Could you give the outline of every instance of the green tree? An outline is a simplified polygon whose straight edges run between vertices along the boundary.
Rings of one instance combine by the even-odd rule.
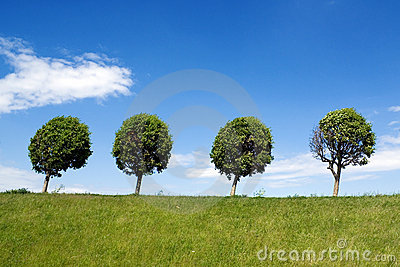
[[[261,121],[254,117],[241,117],[228,122],[224,127],[220,129],[218,134],[215,139],[211,151],[210,156],[215,166],[215,169],[219,169],[220,174],[225,174],[229,180],[234,177],[230,195],[234,197],[237,184],[241,177],[251,176],[257,173],[263,173],[267,164],[270,164],[273,159],[271,153],[273,146],[272,136],[269,130]]]
[[[53,118],[39,129],[31,140],[28,148],[29,152],[29,156],[35,172],[46,174],[42,192],[47,192],[48,184],[51,177],[61,177],[61,171],[65,171],[69,168],[78,169],[86,165],[87,160],[92,153],[90,149],[91,145],[90,138],[90,133],[87,125],[80,122],[78,118],[69,116],[67,117],[62,116]]]
[[[310,143],[310,148],[314,157],[324,162],[328,163],[328,168],[332,173],[335,179],[333,197],[338,195],[339,186],[342,170],[349,165],[364,165],[368,163],[368,158],[374,153],[375,139],[375,135],[372,131],[372,126],[362,115],[358,113],[352,108],[346,108],[330,112],[320,121],[318,126],[313,130],[313,134]]]
[[[151,115],[143,113],[131,117],[124,121],[121,127],[116,133],[112,154],[116,159],[116,166],[125,173],[129,175],[133,174],[137,176],[137,182],[135,194],[139,194],[143,175],[152,175],[156,170],[159,174],[166,168],[171,155],[171,151],[173,142],[166,123],[159,119],[156,115]]]

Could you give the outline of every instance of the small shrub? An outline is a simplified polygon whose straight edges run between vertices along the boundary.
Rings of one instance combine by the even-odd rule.
[[[51,193],[58,193],[66,188],[65,187],[62,183],[61,185],[54,189]]]
[[[13,189],[5,191],[5,193],[12,194],[24,194],[33,193],[26,188],[21,188],[19,189]]]
[[[255,192],[254,192],[253,196],[254,194],[254,197],[264,197],[266,193],[266,190],[263,188],[261,188],[261,189]]]

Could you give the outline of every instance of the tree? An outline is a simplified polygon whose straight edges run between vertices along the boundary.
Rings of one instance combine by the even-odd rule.
[[[263,173],[267,164],[270,164],[273,159],[271,153],[273,146],[272,136],[269,130],[261,121],[254,117],[241,117],[228,122],[224,127],[220,129],[214,141],[210,156],[215,166],[215,169],[219,169],[220,174],[225,174],[229,180],[234,177],[230,195],[234,197],[237,184],[241,177],[251,176],[257,173]]]
[[[375,139],[375,135],[372,131],[372,125],[361,115],[352,108],[346,108],[330,112],[320,121],[318,126],[313,130],[313,134],[310,143],[310,148],[314,157],[324,162],[328,163],[328,168],[332,173],[335,179],[333,197],[338,195],[339,186],[342,170],[349,165],[360,166],[368,163],[368,158],[374,153]]]
[[[171,151],[173,142],[166,123],[159,119],[156,115],[151,115],[143,113],[131,117],[124,121],[121,127],[116,133],[115,141],[113,147],[112,155],[116,158],[116,166],[125,173],[129,175],[133,174],[137,176],[137,182],[135,194],[139,194],[143,175],[152,175],[156,170],[159,174],[166,168],[171,155]]]
[[[51,177],[61,177],[61,171],[65,171],[69,168],[78,169],[86,165],[87,160],[92,153],[90,149],[91,145],[90,138],[90,133],[87,125],[80,122],[78,118],[67,116],[69,117],[60,116],[52,119],[40,128],[31,140],[28,148],[29,152],[29,156],[33,166],[33,168],[36,172],[45,174],[45,179],[42,192],[47,192],[48,184]]]

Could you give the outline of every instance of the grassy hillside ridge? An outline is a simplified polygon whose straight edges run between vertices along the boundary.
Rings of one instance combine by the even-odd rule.
[[[270,260],[260,261],[256,254],[267,245],[269,249],[290,251],[294,249],[301,251],[311,249],[317,252],[331,248],[337,248],[337,241],[344,238],[347,242],[346,249],[368,250],[372,252],[371,257],[379,254],[400,256],[399,238],[400,234],[400,195],[387,196],[283,198],[210,197],[136,196],[113,196],[58,194],[0,194],[0,261],[5,265],[119,265],[123,264],[150,265],[196,265],[200,266],[223,265],[264,265],[271,264]],[[275,256],[273,260],[274,265],[299,264],[310,265],[310,261],[281,263]],[[354,265],[356,262],[335,262],[336,265]],[[376,265],[376,262],[360,261],[362,265]],[[324,265],[333,264],[326,258]]]

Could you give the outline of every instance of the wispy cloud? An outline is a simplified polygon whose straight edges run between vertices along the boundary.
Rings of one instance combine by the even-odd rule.
[[[13,72],[0,79],[0,113],[8,113],[12,111],[27,109],[33,107],[38,107],[50,104],[58,104],[79,99],[88,98],[98,98],[102,99],[111,95],[127,95],[130,93],[129,88],[133,83],[130,70],[117,65],[116,59],[111,59],[104,55],[100,55],[92,53],[88,53],[68,59],[45,57],[37,55],[32,48],[27,45],[23,40],[15,38],[8,39],[0,37],[0,55],[4,56],[7,64],[13,69]]]
[[[31,170],[26,170],[10,166],[0,165],[0,192],[12,189],[26,188],[30,191],[35,192],[41,192],[44,179],[44,174],[38,174]],[[52,178],[49,185],[48,192],[52,192],[57,189],[64,185],[64,187],[58,192],[63,193],[84,193],[91,192],[89,193],[108,194],[130,194],[135,190],[131,188],[121,187],[100,187],[92,184],[88,185],[78,184],[70,184],[68,180]]]
[[[311,153],[304,153],[293,156],[280,159],[273,161],[271,165],[267,167],[265,173],[257,175],[246,181],[252,183],[263,183],[266,187],[277,188],[295,187],[314,182],[312,178],[331,177],[331,173],[327,169],[327,165],[313,158]],[[400,136],[388,136],[380,136],[376,152],[371,158],[369,163],[365,166],[348,166],[343,173],[343,180],[352,181],[377,178],[379,172],[400,170]],[[221,176],[210,161],[208,154],[197,152],[196,153],[181,155],[175,153],[174,158],[182,158],[186,159],[180,171],[181,176],[192,179],[199,178],[206,178],[221,179]],[[195,161],[203,163],[201,164],[194,164]]]
[[[24,170],[18,168],[0,165],[0,191],[6,191],[4,190],[23,188],[28,188],[29,190],[37,192],[37,191],[41,190],[41,186],[43,181],[43,176],[37,174],[32,171]]]
[[[400,143],[400,133],[398,136],[386,135],[380,136],[378,139],[378,145],[381,147],[388,148],[388,146],[397,145],[399,145]]]
[[[267,167],[265,173],[257,175],[249,179],[246,178],[246,183],[257,184],[270,188],[288,188],[301,186],[312,183],[321,178],[331,179],[331,173],[327,169],[325,164],[313,158],[311,153],[304,153],[293,156],[275,160],[271,165]],[[184,154],[172,154],[171,163],[168,167],[167,172],[171,175],[178,177],[192,180],[197,185],[208,184],[213,186],[201,193],[222,192],[220,189],[231,183],[223,176],[221,176],[210,161],[208,153],[204,151],[193,151],[195,152]],[[350,166],[345,169],[343,173],[343,181],[353,181],[369,179],[378,179],[380,172],[393,171],[400,170],[400,135],[398,136],[382,136],[378,138],[378,145],[375,155],[370,159],[370,163],[365,166]],[[40,192],[43,181],[43,175],[39,175],[31,171],[0,165],[0,192],[8,189],[25,187],[32,191]],[[78,193],[82,193],[86,192],[108,194],[124,194],[132,192],[133,188],[99,188],[94,185],[88,187],[84,185],[66,184],[65,189],[61,192]],[[158,183],[146,184],[146,188],[147,192],[154,193],[162,188]],[[57,185],[52,180],[51,187],[57,189]],[[133,187],[135,181],[131,181]]]
[[[193,152],[192,153],[182,154],[172,154],[168,165],[169,168],[174,168],[179,166],[183,166],[186,167],[191,165],[195,163],[195,156],[193,156],[197,153]]]
[[[400,106],[392,106],[388,108],[389,111],[396,112],[400,112]]]
[[[207,152],[199,150],[200,151],[194,151],[190,153],[184,154],[172,154],[170,162],[168,166],[168,172],[173,175],[178,177],[185,178],[214,178],[220,176],[217,170],[214,169],[214,165],[211,163],[210,158]]]
[[[38,174],[31,170],[26,170],[8,166],[0,165],[0,192],[12,189],[26,188],[30,191],[35,192],[41,192],[44,179],[44,175]],[[69,185],[59,191],[62,193],[84,193],[89,191],[86,187],[82,185],[77,185],[76,184],[69,186]],[[57,181],[53,178],[50,182],[50,186],[48,191],[50,192],[56,188],[60,187],[61,183]]]
[[[400,121],[391,121],[388,125],[388,126],[392,126],[400,123]]]
[[[274,181],[270,181],[263,183],[267,186],[265,187],[274,188],[283,188],[296,187],[307,184],[311,183],[313,181],[309,178],[295,178],[291,179],[282,180]]]
[[[309,177],[320,175],[328,175],[329,173],[324,164],[314,159],[310,153],[307,153],[284,159],[276,160],[269,166],[266,169],[266,173],[261,175],[259,174],[254,176],[248,182],[253,182],[258,183],[262,180],[270,187],[278,188],[279,187],[289,187],[298,186],[305,183],[309,183],[310,181]],[[194,179],[199,178],[206,178],[221,179],[221,176],[214,166],[211,162],[208,154],[200,151],[196,151],[190,154],[175,154],[171,157],[174,159],[184,158],[180,167],[174,163],[172,166],[168,166],[168,170],[172,174],[182,178]],[[223,181],[230,183],[225,177]]]

